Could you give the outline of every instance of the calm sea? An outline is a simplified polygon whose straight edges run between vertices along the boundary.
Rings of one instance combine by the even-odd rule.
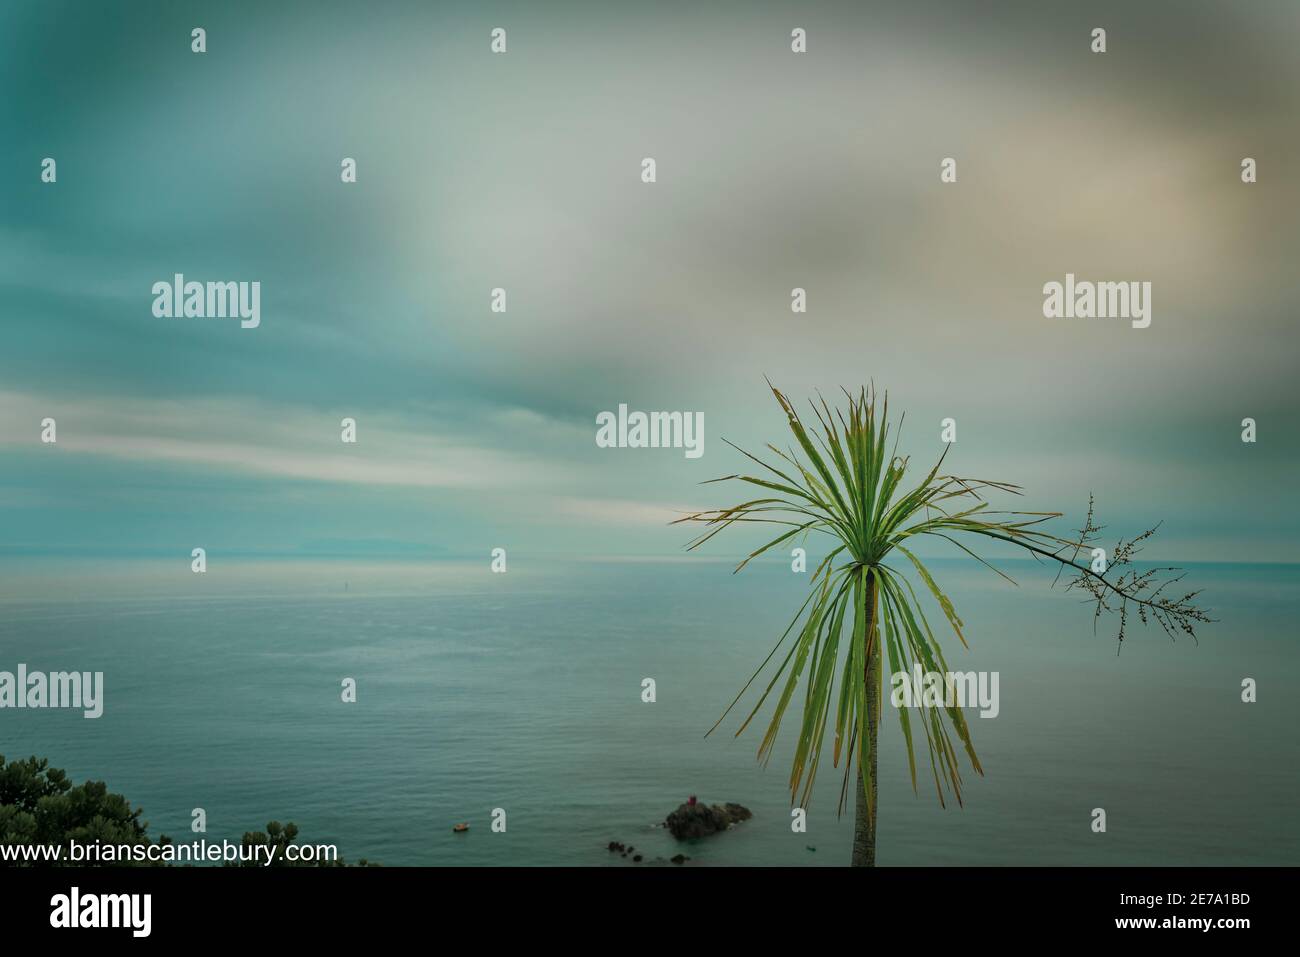
[[[297,822],[306,841],[337,843],[343,856],[396,865],[631,865],[605,850],[611,839],[633,844],[650,862],[683,851],[698,865],[841,865],[848,862],[852,820],[835,816],[840,774],[824,766],[803,834],[792,833],[787,779],[792,727],[766,770],[754,761],[761,729],[733,738],[734,719],[706,739],[704,734],[771,646],[804,596],[807,579],[782,564],[751,566],[738,576],[721,562],[530,562],[513,554],[507,575],[457,564],[242,563],[191,576],[187,567],[125,562],[112,573],[51,560],[7,564],[0,589],[0,669],[104,671],[107,703],[98,721],[59,711],[0,711],[0,754],[46,756],[77,779],[100,779],[144,809],[151,831],[187,841],[192,808],[206,809],[210,838],[237,837],[274,819]],[[932,786],[912,792],[896,716],[888,712],[881,735],[880,865],[1296,864],[1300,859],[1300,751],[1292,703],[1300,672],[1296,627],[1300,566],[1192,565],[1189,573],[1219,620],[1194,642],[1138,629],[1118,654],[1110,631],[1093,634],[1090,611],[1031,564],[1016,565],[1019,589],[968,562],[932,563],[966,623],[970,652],[948,643],[951,667],[1000,672],[1000,715],[990,720],[968,713],[986,776],[967,773],[966,807],[939,808]],[[682,846],[655,825],[690,794],[749,805],[755,817],[731,832]],[[1258,703],[1241,703],[1242,678],[1258,681]],[[344,677],[357,679],[358,703],[339,700]],[[1091,811],[1106,809],[1107,833],[1091,832]],[[507,810],[507,832],[491,832],[491,811]],[[656,679],[657,702],[640,700],[645,677]]]

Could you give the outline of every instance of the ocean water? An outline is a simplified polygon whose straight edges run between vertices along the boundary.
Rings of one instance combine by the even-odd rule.
[[[787,785],[792,725],[768,768],[755,763],[761,728],[735,738],[736,719],[704,735],[768,651],[803,598],[808,579],[781,563],[751,566],[737,576],[721,562],[533,562],[512,554],[510,573],[491,576],[484,564],[239,563],[198,576],[152,563],[125,562],[111,573],[54,560],[6,563],[0,591],[0,669],[105,671],[105,713],[98,721],[64,711],[0,710],[0,755],[43,755],[77,779],[101,779],[143,808],[152,832],[188,840],[191,808],[207,810],[209,839],[234,838],[273,819],[298,823],[302,840],[337,843],[343,857],[396,865],[633,865],[605,849],[611,839],[633,844],[649,864],[683,851],[698,865],[842,865],[848,862],[852,821],[835,813],[841,777],[829,764],[821,770],[805,833],[792,833]],[[888,708],[881,734],[878,862],[882,865],[1295,864],[1300,861],[1300,751],[1291,700],[1300,675],[1296,620],[1300,565],[1191,565],[1188,574],[1218,618],[1193,642],[1135,629],[1119,654],[1110,631],[1092,632],[1091,611],[1031,563],[1009,565],[1021,583],[1015,589],[973,563],[953,560],[931,564],[963,617],[971,650],[947,642],[950,667],[999,672],[1000,714],[991,720],[966,712],[986,775],[966,774],[965,806],[942,808],[924,778],[912,793],[897,717]],[[753,819],[722,835],[680,846],[657,823],[689,795],[750,806]],[[1239,700],[1244,676],[1258,680],[1258,702]],[[356,704],[339,700],[345,676],[359,684]],[[1108,831],[1091,832],[1091,810],[1106,808]],[[640,700],[644,677],[657,681],[657,702]],[[491,832],[491,811],[507,811],[506,833]]]

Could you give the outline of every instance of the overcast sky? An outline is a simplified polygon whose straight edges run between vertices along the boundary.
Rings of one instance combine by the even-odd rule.
[[[741,491],[696,483],[743,467],[721,437],[755,448],[786,436],[763,376],[798,397],[874,381],[907,416],[902,448],[926,464],[941,451],[940,419],[958,420],[952,470],[1026,485],[1026,506],[1080,513],[1091,490],[1111,531],[1128,534],[1163,519],[1158,558],[1294,560],[1300,213],[1300,6],[1294,3],[934,4],[566,4],[146,3],[17,3],[0,9],[0,323],[0,551],[160,555],[197,546],[249,554],[478,555],[499,544],[536,554],[676,554],[689,534],[665,524],[679,507],[729,504]],[[190,279],[261,282],[261,325],[153,316],[151,285],[178,272]],[[1043,318],[1043,285],[1069,273],[1081,279],[1152,282],[1152,322]],[[619,407],[702,413],[706,454],[595,447],[596,414]],[[339,442],[341,417],[358,420],[358,445]],[[58,445],[39,443],[43,417],[58,419]],[[489,30],[507,29],[508,53],[489,52]],[[358,183],[340,183],[341,158],[357,159]],[[1257,159],[1259,183],[1241,183],[1241,158]],[[491,288],[507,289],[507,313],[489,311]],[[192,27],[206,28],[208,53],[190,52]],[[808,53],[790,52],[792,28],[807,29]],[[1239,441],[1245,416],[1258,420],[1259,442]],[[942,158],[957,159],[957,183],[940,183]],[[807,289],[808,313],[790,312],[794,286]],[[57,159],[57,184],[39,182],[45,156]],[[1095,26],[1107,28],[1107,53],[1089,51]],[[657,183],[640,182],[642,158],[656,158]]]

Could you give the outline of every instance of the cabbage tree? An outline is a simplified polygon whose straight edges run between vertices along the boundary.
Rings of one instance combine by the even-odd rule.
[[[746,556],[736,569],[783,543],[819,535],[828,550],[811,577],[809,594],[773,649],[714,726],[715,730],[762,674],[771,675],[736,734],[742,734],[770,698],[774,708],[757,751],[762,762],[769,760],[783,719],[792,712],[800,724],[789,782],[791,800],[807,808],[831,731],[830,764],[844,767],[839,809],[842,814],[856,767],[854,866],[874,866],[876,848],[877,748],[882,696],[882,661],[887,657],[891,673],[950,672],[912,579],[912,572],[960,643],[967,644],[956,609],[912,548],[921,537],[943,540],[1006,578],[969,546],[987,538],[1011,545],[1072,575],[1066,587],[1086,593],[1096,621],[1105,613],[1117,614],[1120,644],[1134,614],[1144,624],[1155,621],[1169,636],[1194,635],[1194,623],[1211,621],[1195,604],[1196,590],[1178,596],[1179,569],[1133,567],[1132,560],[1155,529],[1118,544],[1103,562],[1093,558],[1100,527],[1094,525],[1091,501],[1082,529],[1063,537],[1049,530],[1057,512],[991,511],[986,495],[1020,494],[1020,487],[997,481],[963,478],[941,472],[946,451],[918,484],[905,485],[909,460],[897,455],[897,435],[891,447],[887,397],[877,406],[875,390],[846,393],[846,407],[833,409],[823,399],[810,403],[816,424],[805,423],[786,396],[772,386],[795,442],[784,450],[768,443],[768,461],[732,446],[759,467],[757,474],[732,474],[711,482],[737,481],[759,489],[758,496],[730,507],[693,513],[678,520],[705,526],[687,548],[696,549],[732,524],[776,525],[781,533]],[[947,701],[934,708],[897,708],[914,792],[918,780],[915,740],[924,739],[928,766],[940,803],[962,802],[962,763],[983,774],[961,707]],[[802,703],[794,703],[802,683]]]

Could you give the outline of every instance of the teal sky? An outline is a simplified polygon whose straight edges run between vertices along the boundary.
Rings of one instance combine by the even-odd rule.
[[[1092,4],[1087,12],[1040,4],[919,3],[908,14],[874,5],[584,4],[128,3],[9,3],[0,12],[0,555],[187,556],[192,547],[246,556],[477,557],[500,545],[526,555],[677,555],[690,534],[666,525],[678,509],[728,504],[740,492],[696,483],[743,467],[722,437],[749,448],[786,439],[764,375],[797,397],[874,381],[907,416],[902,448],[927,465],[941,450],[939,420],[957,418],[952,471],[1025,485],[1024,507],[1081,514],[1091,490],[1110,532],[1128,535],[1163,520],[1154,558],[1281,562],[1295,560],[1296,370],[1300,187],[1300,7],[1293,3]],[[180,271],[190,279],[260,281],[262,324],[154,318],[150,286]],[[1153,283],[1153,324],[1043,318],[1041,288],[1065,276]],[[702,413],[706,454],[595,447],[595,414],[618,407]],[[357,418],[358,445],[338,441],[342,416]],[[41,418],[58,420],[57,446],[39,443]],[[1107,27],[1109,52],[1089,53],[1092,27]],[[492,56],[487,34],[506,28],[509,53]],[[1243,156],[1258,159],[1259,183],[1239,182]],[[789,31],[807,29],[809,53],[790,54]],[[939,183],[939,161],[957,158],[958,183]],[[341,158],[357,159],[358,183],[340,183]],[[794,286],[808,289],[808,314],[788,308]],[[489,291],[507,289],[508,312],[489,312]],[[207,29],[208,53],[189,52],[194,26]],[[639,182],[644,156],[658,161],[658,182]],[[1245,416],[1258,420],[1259,442],[1239,441]],[[58,183],[39,182],[45,156],[57,159]]]

